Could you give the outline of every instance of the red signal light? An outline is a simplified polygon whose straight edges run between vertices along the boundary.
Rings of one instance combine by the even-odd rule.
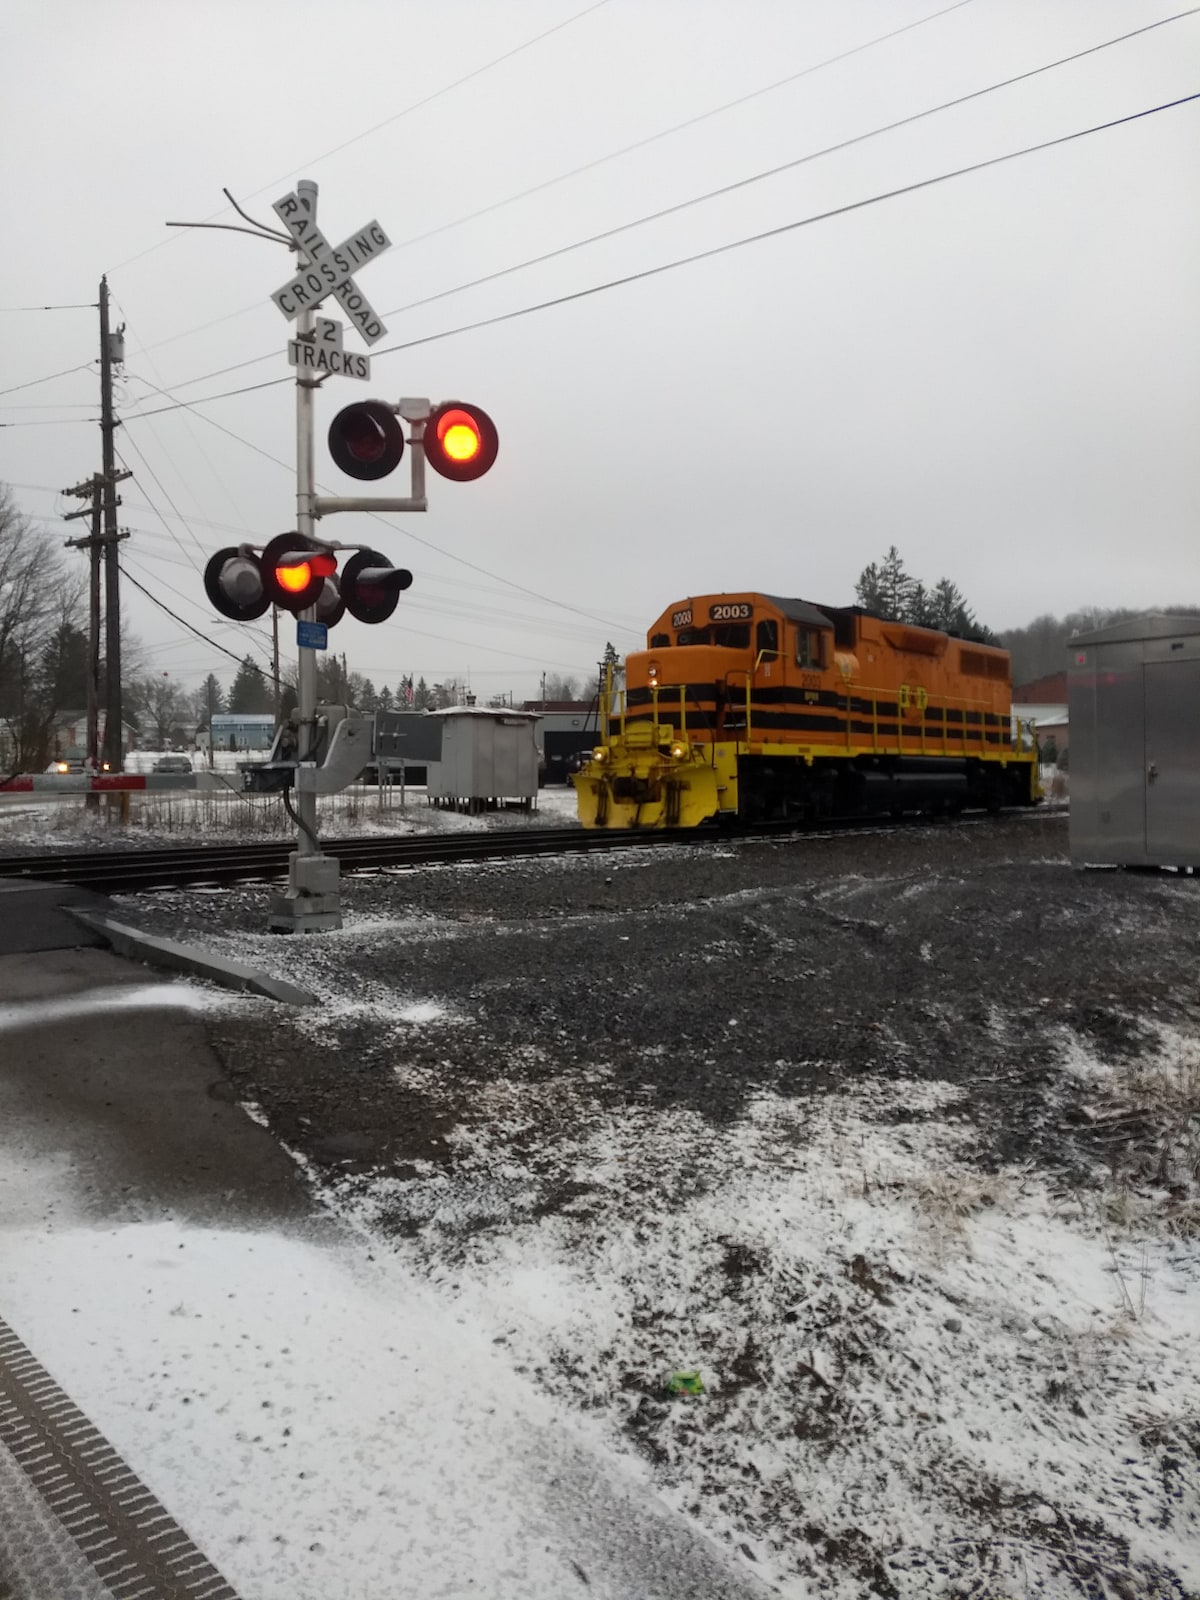
[[[273,570],[275,582],[290,595],[302,594],[311,584],[313,576],[312,566],[308,561],[297,565],[287,566],[275,566]]]
[[[498,433],[490,417],[480,407],[456,401],[442,403],[434,408],[425,426],[423,442],[428,463],[439,474],[454,481],[471,481],[485,474],[495,462],[498,452]]]
[[[337,569],[336,557],[299,533],[291,532],[277,536],[266,545],[261,558],[263,586],[267,601],[296,614],[315,605]]]

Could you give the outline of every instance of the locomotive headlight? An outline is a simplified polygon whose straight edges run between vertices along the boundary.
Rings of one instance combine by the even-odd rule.
[[[656,688],[658,684],[659,668],[657,662],[653,662],[648,664],[648,679],[650,688]]]
[[[592,752],[592,759],[598,763],[602,763],[608,759],[608,752],[606,747],[595,747]]]
[[[684,759],[688,753],[688,749],[687,745],[681,742],[676,742],[670,746],[670,754],[673,759],[678,760]]]

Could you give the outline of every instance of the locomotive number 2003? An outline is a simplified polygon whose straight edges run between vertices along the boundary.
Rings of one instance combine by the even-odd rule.
[[[693,620],[693,613],[691,608],[676,611],[672,615],[671,624],[673,628],[677,629],[689,626]]]
[[[753,609],[749,603],[723,603],[710,606],[709,619],[714,622],[738,620],[745,620],[752,617]]]

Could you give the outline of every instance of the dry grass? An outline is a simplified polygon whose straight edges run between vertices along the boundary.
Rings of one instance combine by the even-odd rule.
[[[231,784],[228,789],[131,793],[125,819],[117,796],[105,796],[96,808],[59,802],[46,830],[59,838],[108,833],[218,837],[287,838],[296,831],[278,796],[246,794]],[[369,825],[383,818],[393,827],[411,807],[400,808],[398,790],[384,790],[382,805],[376,789],[353,788],[335,795],[317,797],[318,825],[323,832],[333,827],[348,830]]]

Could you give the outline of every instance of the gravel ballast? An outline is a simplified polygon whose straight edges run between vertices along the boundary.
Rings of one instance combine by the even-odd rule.
[[[330,1200],[487,1322],[519,1368],[650,1463],[659,1492],[725,1539],[778,1593],[900,1596],[1011,1593],[1186,1595],[1200,1587],[1200,1395],[1193,1333],[1200,1306],[1198,886],[1193,876],[1074,870],[1066,859],[1066,815],[1042,811],[924,826],[380,874],[343,880],[346,925],[339,933],[287,938],[265,934],[266,891],[182,892],[119,900],[117,916],[153,933],[196,940],[314,991],[322,1003],[301,1014],[246,1001],[211,1021],[231,1093],[255,1107]],[[703,1393],[671,1394],[673,1371],[699,1371]]]

